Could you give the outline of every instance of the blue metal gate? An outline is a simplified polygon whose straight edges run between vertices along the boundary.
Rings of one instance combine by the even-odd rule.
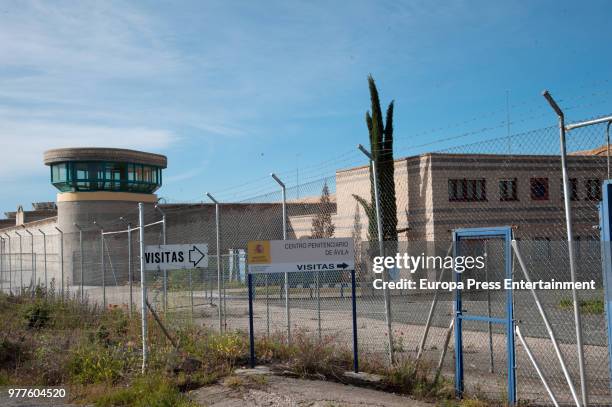
[[[463,321],[477,321],[494,324],[500,324],[505,326],[507,354],[507,382],[508,403],[513,406],[516,402],[515,352],[513,308],[513,290],[505,290],[505,315],[501,317],[493,317],[489,315],[475,315],[464,313],[462,305],[462,290],[458,288],[455,292],[454,310],[455,314],[454,328],[455,338],[455,390],[458,397],[462,397],[464,390],[464,361],[463,338]],[[501,240],[503,245],[505,278],[512,280],[512,251],[511,247],[512,231],[510,227],[495,227],[491,228],[480,228],[458,229],[453,232],[454,256],[462,256],[462,242],[473,240],[481,240],[496,239]],[[454,272],[456,283],[462,282],[462,273]]]
[[[602,201],[600,204],[600,234],[602,253],[601,252],[604,293],[605,293],[605,310],[608,339],[607,337],[608,348],[610,380],[610,387],[612,391],[612,254],[611,250],[612,234],[612,180],[607,180],[603,182],[602,193]]]

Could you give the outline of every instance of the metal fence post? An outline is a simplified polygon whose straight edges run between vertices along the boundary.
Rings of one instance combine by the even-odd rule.
[[[248,292],[249,324],[249,337],[250,359],[250,367],[253,368],[255,367],[255,348],[254,337],[253,308],[253,293],[252,274],[247,271]]]
[[[84,300],[84,270],[83,247],[83,230],[78,224],[74,223],[72,224],[78,229],[79,233],[79,239],[80,261],[80,297],[82,303]]]
[[[147,361],[147,324],[146,291],[145,268],[145,261],[144,254],[145,250],[144,239],[144,207],[143,203],[138,203],[139,215],[139,241],[140,263],[141,293],[141,317],[142,339],[142,373],[145,373]]]
[[[45,296],[48,296],[48,283],[47,262],[47,251],[46,238],[46,234],[40,229],[38,229],[39,231],[43,236],[43,247],[44,267],[45,287]]]
[[[167,292],[168,284],[168,276],[167,271],[164,267],[163,274],[163,304],[164,312],[167,312],[168,296]],[[160,208],[158,204],[155,204],[154,208],[161,213],[162,217],[162,241],[163,245],[167,245],[166,213]]]
[[[220,222],[219,203],[211,194],[207,192],[206,194],[209,199],[215,204],[215,212],[216,234],[216,245],[217,267],[217,273],[218,283],[217,285],[219,301],[218,307],[219,327],[219,332],[222,332],[223,328],[223,317],[225,313],[223,306],[224,302],[221,296],[223,284],[222,277],[221,265],[220,244]]]
[[[287,342],[290,343],[291,339],[290,306],[289,283],[289,275],[287,271],[284,274],[285,308],[285,312],[287,329]],[[287,220],[286,197],[286,187],[284,183],[272,172],[271,176],[279,185],[281,187],[282,199],[283,238],[283,240],[287,240]]]
[[[61,291],[62,301],[64,298],[64,240],[63,231],[56,226],[55,225],[55,229],[59,232],[60,236],[60,257],[61,279]]]
[[[21,295],[23,288],[23,261],[22,256],[23,258],[22,241],[22,235],[16,231],[14,232],[19,238],[19,254],[20,274],[20,284],[19,291]]]
[[[191,317],[191,321],[193,324],[194,306],[194,301],[193,288],[192,269],[189,269],[189,283],[190,293]]]
[[[372,174],[375,199],[375,206],[377,222],[377,229],[379,248],[379,255],[384,257],[384,242],[382,222],[382,216],[380,206],[380,197],[379,184],[376,165],[376,158],[364,147],[359,143],[358,148],[369,160]],[[390,297],[387,286],[383,290],[385,309],[385,314],[387,329],[390,365],[394,365],[394,344],[392,332],[391,306]],[[387,279],[386,277],[389,272],[382,272],[383,282]]]
[[[12,256],[11,239],[10,235],[8,233],[4,233],[4,234],[8,239],[8,264],[9,284],[9,294],[12,294]]]
[[[92,223],[100,229],[100,234],[101,264],[102,283],[103,299],[103,308],[106,309],[107,300],[106,295],[105,272],[105,264],[104,241],[104,231],[103,227],[94,220]]]
[[[563,184],[565,214],[569,256],[570,270],[570,274],[572,282],[572,295],[576,333],[576,344],[577,348],[579,369],[581,384],[582,402],[585,407],[588,405],[588,393],[584,359],[582,333],[581,319],[578,299],[575,285],[576,279],[574,241],[572,220],[571,197],[568,173],[566,143],[566,130],[564,116],[563,112],[548,91],[544,91],[543,95],[558,116],[559,121],[560,139],[561,161]]]
[[[5,261],[5,240],[2,238],[0,238],[0,292],[4,293],[4,279],[5,269],[4,265]]]
[[[318,269],[316,272],[316,285],[317,285],[316,289],[317,311],[318,333],[319,341],[321,341],[322,340],[321,311],[320,285],[321,284],[320,277],[320,272]]]
[[[356,291],[356,274],[354,268],[351,272],[351,282],[352,304],[352,314],[353,336],[353,362],[354,372],[359,373],[358,351],[357,314]]]
[[[132,226],[131,222],[126,221],[124,217],[120,217],[120,219],[127,224],[127,229],[128,251],[128,273],[129,295],[129,313],[131,317],[133,313],[133,281],[132,258]]]
[[[610,147],[610,126],[612,125],[612,121],[608,121],[606,127],[606,137],[607,155],[606,153],[607,161],[607,179],[610,179],[611,174],[610,159],[610,152],[611,154]]]
[[[31,242],[31,275],[31,288],[34,292],[35,290],[37,285],[36,274],[35,259],[34,250],[34,242],[33,235],[28,229],[27,230],[23,224],[22,226],[23,228],[26,233],[30,236]]]

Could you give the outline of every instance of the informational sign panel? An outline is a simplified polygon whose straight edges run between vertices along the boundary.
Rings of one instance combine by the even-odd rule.
[[[272,273],[326,271],[345,270],[354,270],[354,249],[353,238],[331,238],[326,239],[281,240],[259,241],[252,241],[248,243],[248,263],[249,273]]]
[[[208,245],[200,243],[195,244],[158,245],[154,245],[146,246],[145,251],[145,270],[167,270],[197,268],[201,268],[208,267]]]

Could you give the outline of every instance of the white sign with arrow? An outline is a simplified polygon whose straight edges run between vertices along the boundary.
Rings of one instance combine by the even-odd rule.
[[[158,245],[150,245],[145,247],[145,270],[171,270],[178,269],[201,268],[208,267],[208,244],[192,244]]]
[[[250,273],[270,273],[328,271],[354,270],[354,246],[352,238],[329,238],[324,239],[277,240],[265,241],[252,241],[248,243],[248,264]]]

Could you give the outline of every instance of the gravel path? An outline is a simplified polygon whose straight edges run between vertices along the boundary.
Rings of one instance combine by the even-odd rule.
[[[410,398],[389,393],[331,382],[306,380],[275,376],[266,376],[265,383],[255,385],[246,383],[239,386],[230,386],[226,383],[206,387],[193,391],[189,394],[190,398],[202,406],[219,407],[306,407],[401,407],[433,407],[434,404],[417,401]]]

